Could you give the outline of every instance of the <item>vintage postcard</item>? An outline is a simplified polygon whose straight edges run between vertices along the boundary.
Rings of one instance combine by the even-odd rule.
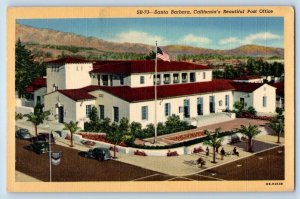
[[[294,191],[294,10],[290,7],[269,7],[26,7],[8,8],[7,25],[7,84],[7,190],[13,192],[160,192]]]

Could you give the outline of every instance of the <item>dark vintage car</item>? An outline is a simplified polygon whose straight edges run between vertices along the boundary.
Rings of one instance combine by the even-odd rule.
[[[37,153],[37,154],[41,154],[49,152],[49,146],[48,142],[42,141],[36,141],[30,144],[30,150],[31,150]]]
[[[231,134],[230,144],[232,144],[237,143],[241,141],[238,135],[233,134],[232,136]]]
[[[43,133],[38,133],[37,137],[35,137],[34,136],[33,141],[42,141],[49,142],[49,133],[45,132],[41,132]],[[55,139],[52,133],[50,135],[50,139],[51,143],[55,143]]]
[[[29,133],[28,129],[20,128],[22,129],[18,129],[16,132],[15,136],[17,139],[21,139],[30,140],[32,139],[32,135]]]
[[[101,161],[108,160],[112,158],[109,150],[110,149],[104,148],[96,147],[98,148],[94,148],[89,150],[85,152],[81,151],[80,153],[79,151],[79,155],[84,157],[89,158],[95,159]]]

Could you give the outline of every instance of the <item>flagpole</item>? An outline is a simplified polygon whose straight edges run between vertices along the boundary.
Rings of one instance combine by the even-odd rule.
[[[157,40],[156,42],[156,46],[155,50],[156,48],[155,57],[155,82],[154,80],[155,84],[154,82],[155,92],[155,119],[154,117],[155,121],[154,122],[155,132],[153,144],[154,143],[156,142],[157,134]]]

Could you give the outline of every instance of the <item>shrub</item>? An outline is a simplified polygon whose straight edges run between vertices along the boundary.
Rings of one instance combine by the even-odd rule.
[[[125,144],[129,146],[133,144],[135,140],[135,137],[131,135],[124,135],[122,139],[123,140]]]
[[[170,151],[170,149],[167,153],[167,156],[178,156],[178,155],[177,151]]]
[[[134,150],[134,155],[145,156],[147,156],[145,152],[143,151],[136,150],[135,152]]]
[[[257,113],[257,112],[254,107],[253,108],[252,106],[248,108],[246,112],[249,114],[251,114],[255,116]]]

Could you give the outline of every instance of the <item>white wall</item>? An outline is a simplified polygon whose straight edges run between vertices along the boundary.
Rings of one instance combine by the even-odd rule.
[[[95,100],[80,101],[77,102],[60,93],[57,91],[49,94],[45,95],[44,99],[45,105],[45,110],[49,110],[50,114],[49,119],[58,121],[58,113],[57,106],[63,106],[64,108],[64,122],[77,121],[79,122],[79,127],[83,128],[84,121],[88,121],[88,118],[86,118],[86,105],[93,105],[95,104]]]
[[[86,86],[91,85],[91,78],[89,73],[93,68],[93,64],[91,63],[67,63],[69,64],[59,65],[51,65],[47,67],[47,93],[53,92],[53,84],[58,85],[58,89],[70,89],[81,88]]]
[[[251,106],[253,106],[255,108],[253,104],[253,93],[249,93],[236,91],[233,91],[233,94],[234,102],[239,102],[240,100],[240,98],[244,98],[245,108],[247,108]]]
[[[91,63],[77,63],[75,64],[66,64],[65,67],[65,85],[66,85],[65,89],[73,89],[80,88],[91,85],[91,78],[89,72],[90,71],[93,69],[93,64]]]
[[[267,84],[262,85],[262,86],[251,93],[240,92],[236,91],[233,92],[234,99],[234,103],[236,101],[240,101],[240,98],[243,97],[246,104],[245,108],[247,108],[251,106],[255,108],[255,110],[259,113],[275,113],[276,107],[276,88],[273,87]],[[265,107],[263,107],[263,96],[267,96],[267,106]]]
[[[251,83],[263,83],[263,78],[259,78],[255,79],[243,80],[234,80],[234,82],[238,82]]]
[[[46,79],[47,83],[47,93],[53,92],[53,86],[54,84],[59,87],[57,88],[59,89],[63,89],[66,87],[65,82],[65,69],[64,65],[51,65],[53,66],[48,66],[46,71],[47,77]]]
[[[233,103],[233,97],[231,91],[221,92],[212,94],[208,94],[196,95],[184,97],[180,97],[160,100],[157,100],[157,122],[165,122],[168,116],[165,116],[165,103],[171,103],[171,114],[179,115],[181,120],[185,118],[183,112],[179,113],[179,107],[183,107],[184,99],[190,99],[190,118],[197,117],[197,97],[203,97],[203,115],[210,115],[209,108],[209,96],[214,95],[215,97],[215,108],[216,112],[221,112],[226,109],[225,102],[225,95],[229,95],[229,109],[232,109]],[[138,102],[130,104],[130,122],[135,121],[141,123],[143,127],[150,123],[154,124],[155,120],[155,101],[151,100],[153,101]],[[142,106],[148,106],[148,120],[142,120],[141,115],[142,115],[141,110]],[[222,100],[222,105],[218,105],[220,100]]]
[[[44,104],[44,94],[45,96],[47,92],[47,88],[45,87],[43,87],[35,91],[34,92],[34,105],[38,104],[37,103],[37,96],[40,96],[41,98],[41,102],[39,103]]]
[[[253,102],[253,106],[256,110],[257,112],[264,113],[275,113],[276,111],[276,88],[271,86],[267,84],[264,84],[264,85],[253,92],[253,98],[255,99]],[[267,96],[267,100],[266,107],[263,107],[263,96]]]
[[[104,110],[105,114],[104,117],[106,117],[110,118],[112,122],[114,121],[113,108],[114,107],[119,107],[119,120],[123,118],[122,117],[128,118],[129,120],[129,103],[104,91],[100,90],[97,90],[89,93],[98,98],[96,99],[95,104],[95,105],[98,111],[98,115],[99,113],[99,105],[104,105]]]

